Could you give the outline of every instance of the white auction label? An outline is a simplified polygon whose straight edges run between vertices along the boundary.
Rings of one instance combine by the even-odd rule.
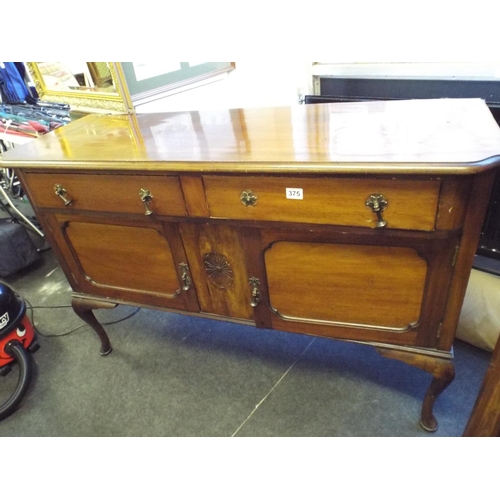
[[[291,199],[302,200],[303,198],[303,189],[301,188],[286,188],[286,197],[287,199]]]

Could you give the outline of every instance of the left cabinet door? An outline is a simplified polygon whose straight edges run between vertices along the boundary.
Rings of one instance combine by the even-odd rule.
[[[151,221],[146,225],[129,220],[114,219],[110,221],[97,217],[60,214],[45,214],[44,219],[57,244],[57,250],[66,268],[66,272],[74,288],[79,292],[137,303],[143,303],[161,307],[194,311],[199,310],[189,268],[176,225]]]

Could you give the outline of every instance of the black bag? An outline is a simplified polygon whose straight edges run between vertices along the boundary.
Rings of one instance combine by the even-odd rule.
[[[25,228],[21,225],[17,223],[13,223],[9,220],[0,220],[0,277],[5,277],[15,273],[35,262],[39,259],[39,254],[35,246]]]

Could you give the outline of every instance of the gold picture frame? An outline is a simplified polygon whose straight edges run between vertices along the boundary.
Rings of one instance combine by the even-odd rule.
[[[80,88],[59,90],[51,89],[46,83],[43,75],[37,62],[27,62],[26,64],[40,99],[48,101],[69,104],[71,108],[75,110],[95,112],[133,112],[133,107],[130,100],[120,64],[112,62],[106,63],[108,67],[114,89],[113,91],[102,91],[97,88],[95,89],[82,87]]]

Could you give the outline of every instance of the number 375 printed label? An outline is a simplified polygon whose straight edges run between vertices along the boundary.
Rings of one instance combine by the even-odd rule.
[[[303,189],[301,188],[286,188],[286,198],[289,199],[302,200],[303,198]]]

